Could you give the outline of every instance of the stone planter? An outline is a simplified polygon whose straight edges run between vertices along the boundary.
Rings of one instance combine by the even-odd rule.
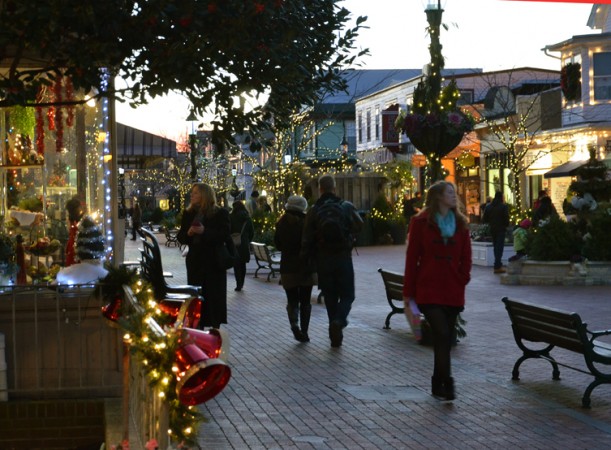
[[[494,266],[494,258],[493,245],[491,242],[479,241],[472,241],[471,245],[472,247],[472,261],[473,265],[492,267]],[[505,245],[502,260],[503,264],[507,264],[509,258],[515,254],[515,252],[512,244]]]
[[[519,260],[508,264],[507,273],[501,276],[501,284],[512,285],[611,285],[611,262],[590,262],[572,263],[568,261],[547,261]]]

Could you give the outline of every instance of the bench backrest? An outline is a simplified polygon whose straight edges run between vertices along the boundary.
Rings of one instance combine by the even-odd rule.
[[[403,274],[395,272],[383,270],[384,269],[379,268],[378,271],[381,275],[385,286],[386,294],[388,299],[401,300],[403,297],[403,288],[404,278]]]
[[[506,296],[502,299],[509,315],[516,340],[522,339],[534,342],[542,342],[551,344],[562,348],[584,354],[584,331],[586,327],[577,313],[566,312],[508,299]]]
[[[251,242],[251,245],[253,249],[253,252],[255,256],[258,260],[265,261],[269,261],[269,254],[267,250],[267,246],[263,243]]]
[[[167,294],[167,286],[165,282],[161,257],[161,253],[158,242],[154,234],[147,230],[141,228],[139,232],[142,238],[141,265],[143,276],[152,286],[155,293],[155,297],[162,298]]]

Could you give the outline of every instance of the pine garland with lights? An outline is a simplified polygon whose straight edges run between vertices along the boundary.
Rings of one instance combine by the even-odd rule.
[[[181,334],[181,329],[170,326],[172,318],[160,310],[154,296],[152,286],[135,275],[133,271],[109,268],[109,274],[103,281],[99,292],[107,299],[121,292],[121,284],[128,283],[141,309],[127,309],[126,302],[122,302],[122,311],[117,323],[125,332],[123,339],[129,346],[130,352],[136,356],[146,368],[149,385],[168,405],[169,417],[168,436],[185,448],[197,445],[198,430],[206,418],[199,412],[197,407],[185,405],[179,401],[177,390],[177,378],[175,374],[175,356]],[[160,327],[156,333],[157,326]]]

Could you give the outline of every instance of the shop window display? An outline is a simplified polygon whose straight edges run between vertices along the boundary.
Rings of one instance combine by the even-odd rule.
[[[104,99],[90,106],[86,104],[69,104],[84,98],[83,94],[74,91],[69,80],[65,77],[59,79],[38,96],[37,103],[51,106],[35,107],[24,107],[18,106],[0,109],[0,131],[3,137],[0,153],[0,189],[3,194],[0,203],[1,233],[15,239],[17,235],[22,235],[28,284],[51,281],[52,276],[66,263],[66,246],[69,235],[69,216],[67,208],[71,199],[78,198],[84,210],[104,228],[105,220],[106,177],[108,158],[108,136],[107,103]]]

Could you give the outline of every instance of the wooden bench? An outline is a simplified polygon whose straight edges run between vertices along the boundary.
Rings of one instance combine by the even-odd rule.
[[[140,251],[141,255],[140,265],[143,278],[151,284],[156,298],[161,299],[183,299],[196,296],[201,297],[201,287],[190,285],[167,285],[166,278],[172,275],[163,271],[160,248],[157,239],[151,231],[142,228],[137,231],[140,234],[143,247]]]
[[[390,319],[395,314],[399,314],[403,315],[405,312],[403,298],[403,286],[404,278],[403,274],[385,270],[379,267],[378,272],[381,274],[386,294],[387,300],[392,311],[387,315],[383,329],[390,329]]]
[[[503,301],[509,315],[515,340],[523,354],[516,362],[513,368],[512,375],[512,380],[519,380],[519,367],[526,360],[531,358],[544,359],[550,362],[552,366],[552,377],[555,381],[560,379],[558,365],[565,367],[593,376],[594,380],[587,387],[582,398],[582,404],[583,408],[589,408],[591,403],[590,396],[594,388],[601,384],[611,384],[611,369],[606,373],[602,372],[600,366],[611,366],[611,345],[597,340],[600,336],[611,335],[611,330],[601,331],[589,331],[586,324],[577,313],[566,312],[508,299],[504,296]],[[550,353],[555,346],[583,355],[588,371],[557,361]],[[546,345],[540,349],[532,349],[526,346],[525,341]]]
[[[262,243],[252,242],[250,244],[254,255],[257,266],[254,277],[258,279],[258,273],[262,268],[270,271],[267,277],[267,281],[269,282],[271,277],[275,277],[276,273],[280,268],[281,253],[276,251],[272,251],[272,247]]]

